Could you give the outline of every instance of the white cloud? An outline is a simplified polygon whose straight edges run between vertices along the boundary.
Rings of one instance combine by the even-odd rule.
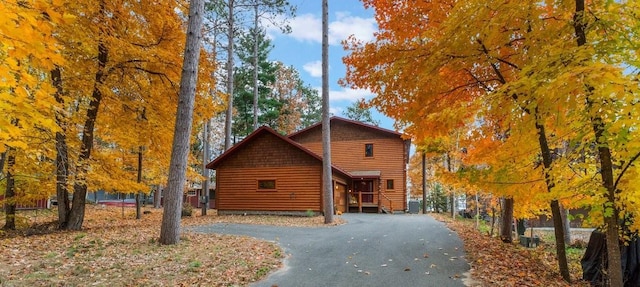
[[[333,101],[346,100],[352,102],[354,102],[364,98],[369,99],[374,96],[369,90],[359,89],[343,89],[336,91],[330,91],[330,100]]]
[[[361,89],[342,89],[340,90],[330,90],[329,95],[330,101],[342,101],[355,102],[362,99],[370,99],[374,96],[369,90]],[[318,90],[319,95],[322,95],[322,87],[317,87],[314,89]]]
[[[354,16],[347,12],[335,12],[336,20],[329,23],[329,45],[338,45],[343,40],[347,39],[350,35],[354,35],[358,39],[367,42],[373,40],[374,34],[377,30],[376,22],[374,18],[365,18]],[[322,43],[322,20],[318,16],[309,13],[300,15],[295,18],[287,21],[292,30],[290,34],[284,35],[293,38],[301,42]],[[281,35],[280,29],[269,23],[264,23],[268,33],[271,38]]]
[[[330,21],[329,28],[330,37],[329,38],[330,44],[339,44],[341,40],[347,39],[350,35],[354,35],[358,39],[367,42],[374,40],[374,34],[377,30],[376,21],[372,18],[364,18],[350,15],[349,13],[340,12],[336,13],[337,21],[331,22]]]
[[[317,78],[322,76],[322,62],[320,61],[312,61],[314,62],[309,62],[303,65],[303,69],[307,72],[313,77]]]

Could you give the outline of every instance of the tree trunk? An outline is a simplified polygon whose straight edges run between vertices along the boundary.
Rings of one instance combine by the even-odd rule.
[[[203,167],[202,174],[204,178],[202,185],[202,190],[201,194],[202,202],[202,208],[201,212],[202,216],[207,215],[207,211],[209,203],[209,197],[208,199],[209,191],[209,171],[206,167],[209,159],[208,151],[209,151],[209,119],[207,119],[204,124],[203,135]]]
[[[554,227],[556,250],[560,274],[566,282],[571,282],[566,254],[566,249],[564,237],[565,233],[562,214],[558,200],[554,199],[550,203]],[[547,140],[545,128],[537,107],[534,110],[535,123],[539,144],[541,151],[543,163],[545,181],[548,192],[552,191],[554,184],[549,174],[549,170],[551,169],[552,161],[551,152]]]
[[[254,55],[253,62],[254,67],[253,76],[253,85],[254,83],[253,92],[253,130],[256,130],[258,127],[258,101],[259,97],[258,92],[258,22],[259,18],[258,11],[258,3],[254,7],[254,36],[253,57]]]
[[[427,183],[426,176],[426,152],[422,151],[421,157],[422,165],[422,202],[423,200],[422,206],[423,214],[427,214],[427,204],[426,181]]]
[[[491,210],[491,222],[490,237],[493,237],[494,232],[494,228],[496,221],[496,211],[494,207],[492,207]]]
[[[5,230],[15,230],[16,228],[15,222],[16,208],[15,178],[14,177],[13,167],[15,166],[15,148],[8,147],[6,153],[7,162],[6,183],[6,187],[4,196],[5,216],[5,224],[2,229]]]
[[[560,203],[560,207],[562,218],[564,230],[564,239],[566,247],[571,245],[571,233],[570,218],[570,214],[568,209],[564,209],[562,205]]]
[[[225,151],[231,148],[232,131],[233,111],[234,76],[233,74],[234,62],[234,18],[234,5],[235,0],[228,0],[228,25],[227,36],[228,40],[227,53],[227,62],[226,66],[227,72],[227,88],[228,102],[225,121],[225,142],[224,149]]]
[[[450,198],[451,205],[450,207],[451,209],[451,216],[454,220],[456,216],[456,203],[455,192],[452,188]]]
[[[54,94],[56,101],[60,106],[58,111],[56,111],[55,116],[56,123],[60,129],[55,135],[56,139],[55,145],[56,147],[56,192],[58,215],[58,229],[66,229],[68,219],[70,214],[70,208],[68,184],[68,172],[69,168],[68,155],[68,149],[66,141],[66,132],[67,128],[63,113],[59,110],[64,110],[64,105],[62,81],[60,68],[56,66],[50,73],[53,85],[57,91]]]
[[[180,87],[180,91],[174,135],[168,180],[167,192],[164,202],[164,209],[159,242],[166,245],[179,243],[180,235],[180,224],[182,201],[186,178],[187,161],[189,150],[189,144],[191,132],[197,80],[201,38],[201,29],[203,21],[204,5],[204,0],[192,0],[190,4],[188,25]]]
[[[330,123],[329,88],[328,61],[328,0],[323,0],[322,3],[322,109],[323,113],[322,118],[322,135],[323,157],[323,174],[324,216],[324,223],[327,224],[333,223],[334,219],[333,218],[334,211],[333,204],[333,187],[332,180],[331,157]]]
[[[513,211],[514,206],[514,202],[513,198],[504,198],[504,202],[501,220],[502,220],[501,225],[501,240],[506,243],[513,243],[512,233]]]
[[[95,75],[95,81],[91,100],[88,108],[83,130],[80,151],[76,171],[76,177],[70,214],[68,218],[66,229],[71,230],[81,230],[85,212],[85,204],[87,189],[87,174],[89,166],[89,161],[93,145],[94,129],[102,97],[101,88],[106,78],[105,67],[108,60],[108,49],[103,41],[99,39],[98,50],[98,69]],[[104,2],[100,2],[100,15],[106,14],[104,7]]]
[[[154,208],[161,208],[162,188],[163,189],[162,185],[158,185],[155,191],[154,196]]]
[[[592,116],[590,120],[593,128],[600,166],[600,173],[602,181],[602,186],[605,188],[607,201],[604,207],[604,221],[606,229],[607,269],[607,274],[609,277],[609,286],[623,286],[624,282],[619,237],[619,210],[616,204],[616,199],[617,191],[614,184],[613,171],[613,166],[610,149],[604,138],[605,130],[605,126],[603,120],[600,116]],[[574,16],[574,28],[578,46],[586,45],[586,31],[587,23],[584,17],[585,9],[585,0],[576,0],[576,8]],[[592,97],[593,87],[587,87],[587,101],[586,103],[588,112],[592,114]]]
[[[622,260],[621,255],[619,237],[619,209],[616,205],[616,201],[617,191],[614,184],[613,169],[613,165],[611,156],[611,152],[607,144],[604,140],[605,127],[602,119],[598,116],[591,119],[593,127],[598,154],[598,159],[600,162],[600,172],[603,186],[606,190],[607,201],[604,207],[604,221],[606,228],[607,263],[608,267],[607,272],[609,276],[609,286],[623,286]]]
[[[137,182],[141,184],[142,178],[142,156],[143,147],[139,146],[138,157],[138,161]],[[136,219],[141,219],[141,200],[140,202],[141,192],[137,191],[135,198],[136,204]]]

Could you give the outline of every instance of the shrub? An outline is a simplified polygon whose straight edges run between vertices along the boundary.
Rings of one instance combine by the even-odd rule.
[[[192,216],[193,212],[193,207],[189,204],[183,204],[181,214],[182,217],[188,217]]]

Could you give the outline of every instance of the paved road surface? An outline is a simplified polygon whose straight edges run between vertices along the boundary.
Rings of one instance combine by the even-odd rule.
[[[276,286],[280,287],[325,286],[463,286],[469,267],[464,257],[463,245],[457,235],[441,223],[426,215],[398,214],[394,215],[374,214],[343,214],[342,218],[348,223],[340,226],[309,228],[230,224],[219,224],[189,228],[197,232],[244,235],[276,242],[282,247],[287,256],[284,263],[284,267],[252,286]]]

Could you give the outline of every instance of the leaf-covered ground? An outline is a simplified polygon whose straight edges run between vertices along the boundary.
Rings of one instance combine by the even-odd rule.
[[[21,229],[17,233],[0,232],[0,286],[195,286],[243,286],[263,278],[271,271],[280,267],[283,254],[275,244],[254,239],[249,237],[206,234],[184,233],[178,245],[164,246],[157,243],[163,211],[156,209],[145,209],[151,214],[144,214],[141,220],[135,220],[135,209],[127,208],[87,206],[83,231],[73,232],[62,232],[54,231],[55,210],[20,213],[18,219]],[[183,226],[226,222],[296,226],[323,226],[323,217],[238,216],[218,216],[211,210],[212,215],[187,217],[182,220]],[[0,219],[0,227],[5,224]],[[35,224],[36,228],[26,228]]]
[[[446,223],[450,229],[454,230],[464,242],[465,250],[468,259],[471,265],[471,274],[476,286],[590,286],[585,282],[577,279],[582,277],[579,262],[581,256],[573,256],[569,257],[570,272],[572,276],[572,284],[563,281],[558,271],[556,258],[553,252],[554,247],[545,242],[538,248],[525,248],[515,244],[503,244],[499,239],[490,237],[480,232],[476,229],[473,221],[459,220],[453,220],[449,217],[438,214],[432,214],[435,218]]]

